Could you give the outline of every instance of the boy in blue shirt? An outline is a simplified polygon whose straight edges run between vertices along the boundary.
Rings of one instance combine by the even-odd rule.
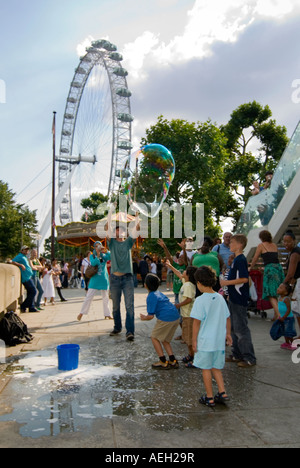
[[[161,293],[158,289],[160,282],[159,277],[153,274],[149,274],[146,276],[145,283],[146,287],[149,292],[147,299],[147,311],[148,315],[141,314],[140,317],[142,321],[152,320],[156,315],[157,322],[153,330],[151,337],[154,348],[159,357],[159,362],[153,364],[152,367],[156,369],[165,369],[178,368],[179,366],[178,362],[175,357],[170,343],[178,327],[180,320],[180,314],[176,308],[165,295]],[[163,350],[163,346],[169,356],[169,361],[167,361]]]
[[[241,234],[232,237],[230,244],[231,251],[235,254],[235,258],[230,270],[227,280],[220,280],[221,287],[228,286],[229,302],[229,307],[231,316],[233,345],[232,350],[232,356],[227,359],[228,362],[236,362],[239,367],[247,368],[256,365],[256,359],[250,331],[248,324],[247,308],[249,299],[249,276],[247,258],[242,254],[247,244],[247,237]]]
[[[216,403],[224,404],[230,399],[226,393],[222,373],[225,363],[225,350],[226,340],[228,345],[232,345],[230,315],[226,302],[222,296],[214,291],[217,280],[215,273],[210,267],[202,266],[195,272],[195,278],[198,288],[202,295],[196,299],[190,316],[194,319],[193,328],[193,347],[195,354],[193,363],[195,367],[202,369],[203,380],[207,394],[200,398],[199,402],[209,407],[214,407]],[[217,383],[219,392],[214,398],[213,394],[212,377]]]

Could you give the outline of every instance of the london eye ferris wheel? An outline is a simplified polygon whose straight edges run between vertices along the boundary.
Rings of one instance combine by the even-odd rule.
[[[109,197],[118,189],[120,182],[120,173],[132,149],[132,123],[134,119],[131,113],[130,97],[131,93],[128,88],[127,79],[128,72],[121,65],[123,58],[121,54],[117,52],[117,47],[107,40],[96,40],[86,50],[86,54],[81,58],[71,83],[64,113],[62,128],[59,154],[56,158],[58,165],[58,190],[63,194],[59,199],[59,215],[61,224],[66,224],[73,221],[74,191],[83,194],[93,191],[98,191]],[[87,162],[97,168],[87,181],[83,181],[83,177],[72,178],[76,168]]]

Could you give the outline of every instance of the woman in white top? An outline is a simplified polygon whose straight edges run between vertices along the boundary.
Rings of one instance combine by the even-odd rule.
[[[90,257],[91,253],[89,250],[86,254],[85,258],[82,260],[81,267],[81,273],[84,279],[85,283],[85,289],[86,293],[88,290],[88,286],[90,279],[91,278],[87,278],[85,274],[87,268],[91,265],[90,261]]]
[[[47,263],[45,268],[43,272],[43,282],[42,282],[44,293],[44,301],[45,307],[47,302],[47,298],[50,298],[50,302],[53,306],[54,304],[55,290],[53,280],[53,272],[51,268],[51,264]]]

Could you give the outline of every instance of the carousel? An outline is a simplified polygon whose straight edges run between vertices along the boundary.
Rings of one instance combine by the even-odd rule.
[[[107,241],[106,237],[100,238],[97,233],[97,225],[100,220],[91,222],[75,222],[69,223],[63,226],[56,226],[57,236],[57,242],[62,245],[66,246],[75,247],[82,247],[86,246],[89,250],[96,241],[101,241],[107,248]],[[112,221],[126,225],[130,223],[135,220],[135,217],[128,214],[120,212],[112,216]],[[136,249],[134,250],[139,250],[142,244],[141,238],[136,239]],[[102,222],[108,219],[106,218],[101,219]]]

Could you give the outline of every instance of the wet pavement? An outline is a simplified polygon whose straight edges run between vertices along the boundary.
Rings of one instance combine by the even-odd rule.
[[[115,448],[175,448],[234,447],[300,447],[299,411],[300,407],[300,364],[292,363],[292,352],[279,349],[281,342],[273,342],[269,336],[270,322],[252,314],[250,322],[258,363],[254,369],[240,369],[234,364],[227,364],[223,374],[231,401],[227,406],[217,406],[214,410],[201,406],[198,401],[204,390],[200,371],[196,369],[186,369],[182,363],[178,370],[158,371],[152,370],[151,365],[157,359],[151,343],[150,335],[154,322],[140,322],[139,313],[145,313],[146,292],[140,288],[136,290],[136,339],[131,344],[125,340],[125,332],[115,337],[108,336],[114,322],[102,319],[102,305],[99,297],[94,301],[89,316],[80,323],[76,321],[84,296],[83,290],[68,290],[64,292],[69,302],[46,307],[40,314],[23,314],[22,318],[36,337],[31,343],[7,349],[6,363],[0,366],[0,447],[92,447]],[[80,345],[80,363],[77,370],[68,372],[58,372],[56,345],[73,342]],[[175,340],[172,345],[178,360],[186,354],[186,346]]]

